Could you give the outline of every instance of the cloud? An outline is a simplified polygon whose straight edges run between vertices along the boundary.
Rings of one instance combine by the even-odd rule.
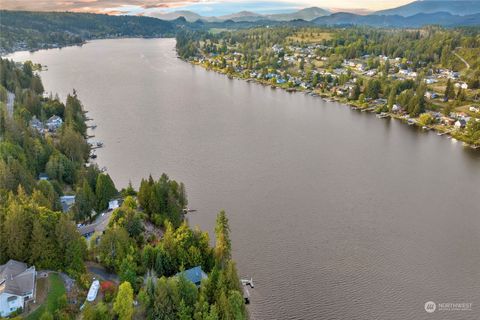
[[[254,1],[250,0],[0,0],[0,9],[15,10],[48,11],[63,11],[104,13],[113,14],[141,14],[155,9],[162,10],[177,8],[188,7],[195,4],[199,4],[202,7],[212,4],[220,4],[224,7],[226,6],[241,7],[242,3],[253,2],[260,4],[265,4],[267,3],[280,4],[293,1],[291,0],[258,0]],[[336,9],[334,11],[351,11],[360,11],[375,10],[401,5],[414,0],[385,0],[381,1],[375,0],[301,0],[297,2],[299,7],[317,6]]]
[[[56,0],[0,0],[0,9],[15,10],[48,11],[62,11],[83,12],[106,13],[114,14],[123,13],[128,13],[123,10],[120,10],[121,7],[137,7],[145,9],[154,8],[169,8],[185,4],[189,4],[197,2],[199,0],[184,1],[186,0],[72,0],[68,1]]]

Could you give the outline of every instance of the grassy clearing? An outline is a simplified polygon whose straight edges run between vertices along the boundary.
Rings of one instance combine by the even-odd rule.
[[[293,35],[288,37],[287,39],[294,42],[314,43],[319,42],[323,40],[328,40],[332,38],[332,33],[326,32],[304,31],[298,31]]]
[[[32,313],[26,317],[26,320],[39,320],[43,313],[46,311],[50,312],[52,315],[58,308],[58,299],[66,292],[63,281],[58,274],[50,274],[48,278],[49,281],[48,286],[48,294],[45,303]]]

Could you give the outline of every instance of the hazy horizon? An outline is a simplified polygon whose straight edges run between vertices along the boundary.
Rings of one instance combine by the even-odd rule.
[[[241,11],[250,11],[261,14],[287,13],[310,7],[318,7],[330,10],[334,12],[345,11],[363,13],[396,7],[412,2],[414,0],[389,0],[381,1],[367,0],[363,1],[345,0],[336,1],[332,0],[304,0],[297,2],[287,0],[265,1],[236,0],[232,1],[198,0],[190,0],[186,1],[178,0],[76,0],[69,1],[57,0],[42,0],[38,1],[26,0],[3,0],[0,4],[0,9],[15,10],[48,11],[63,11],[139,15],[157,15],[182,10],[187,10],[205,16],[217,16],[226,15]]]

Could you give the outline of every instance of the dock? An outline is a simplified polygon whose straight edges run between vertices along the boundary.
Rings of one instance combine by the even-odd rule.
[[[249,304],[250,302],[250,293],[248,289],[248,286],[253,289],[254,288],[253,279],[254,278],[249,278],[251,279],[241,279],[240,281],[242,285],[243,296],[245,304]]]

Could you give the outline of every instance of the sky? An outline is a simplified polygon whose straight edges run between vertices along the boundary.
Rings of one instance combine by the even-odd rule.
[[[134,14],[149,15],[178,10],[189,10],[205,16],[219,16],[245,10],[263,14],[270,13],[281,13],[292,12],[299,9],[315,6],[336,11],[366,12],[396,7],[413,1],[411,0],[302,0],[294,2],[290,0],[259,0],[255,1],[249,0],[0,0],[0,9],[19,10],[54,11],[92,12],[97,13],[120,14]]]

